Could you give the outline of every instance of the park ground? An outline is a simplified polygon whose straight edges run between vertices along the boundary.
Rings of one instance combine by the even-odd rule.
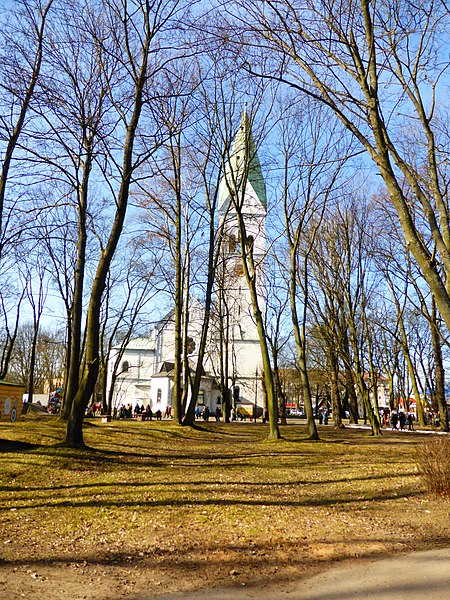
[[[85,440],[90,449],[79,451],[57,446],[64,436],[64,425],[54,416],[26,415],[19,423],[0,425],[0,598],[24,598],[110,600],[228,587],[261,588],[306,579],[337,565],[345,566],[414,551],[450,547],[450,501],[427,493],[415,462],[429,436],[418,433],[384,431],[380,438],[371,438],[369,430],[320,428],[321,442],[308,442],[306,428],[296,423],[281,427],[282,441],[267,442],[267,427],[259,423],[202,423],[196,428],[179,428],[171,422],[114,422],[102,425],[100,418],[85,422]]]

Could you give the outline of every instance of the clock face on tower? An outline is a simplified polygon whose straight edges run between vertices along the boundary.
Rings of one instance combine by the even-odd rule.
[[[236,263],[234,267],[234,274],[239,277],[242,277],[244,274],[244,270],[243,265],[239,262],[240,263]]]

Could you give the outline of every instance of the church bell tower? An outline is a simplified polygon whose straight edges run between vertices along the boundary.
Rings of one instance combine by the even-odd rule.
[[[230,348],[229,371],[232,375],[234,391],[234,397],[239,396],[244,402],[262,404],[263,398],[262,390],[257,390],[262,377],[262,363],[260,345],[256,324],[254,318],[249,288],[244,272],[243,255],[251,250],[252,254],[260,308],[264,308],[264,259],[267,245],[266,236],[266,219],[267,209],[265,185],[248,114],[244,111],[226,163],[219,189],[219,225],[223,226],[222,248],[223,258],[218,282],[222,296],[222,312],[226,312],[227,337]]]

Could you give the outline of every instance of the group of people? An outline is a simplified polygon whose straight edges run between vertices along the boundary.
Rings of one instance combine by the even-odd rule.
[[[101,402],[94,402],[87,408],[86,412],[86,416],[90,417],[101,416],[103,413],[103,403]]]
[[[211,412],[208,406],[205,406],[205,407],[202,412],[201,409],[197,406],[195,410],[195,415],[196,419],[203,418],[204,421],[208,422],[210,417],[211,417]],[[219,422],[222,416],[222,412],[220,406],[217,406],[214,415],[216,421]]]
[[[406,415],[402,410],[397,413],[394,409],[390,416],[390,421],[392,430],[398,430],[396,429],[404,430],[407,423],[408,427],[408,430],[413,431],[415,426],[413,424],[414,420],[414,416],[411,412]],[[387,425],[386,419],[384,420],[386,424]]]
[[[113,413],[113,418],[124,419],[130,419],[134,416],[135,417],[142,416],[143,420],[144,419],[152,420],[154,418],[157,420],[162,420],[163,415],[161,410],[159,409],[153,412],[149,403],[145,409],[143,403],[140,407],[137,403],[133,410],[131,403],[126,405],[122,404],[119,408],[115,407]],[[172,410],[170,406],[168,406],[165,411],[164,416],[166,418],[171,418],[171,412]]]
[[[119,408],[115,407],[113,412],[113,416],[114,418],[125,419],[131,419],[133,414],[133,410],[131,404],[126,404],[128,405],[121,404]]]
[[[325,410],[321,412],[320,411],[318,417],[319,423],[321,426],[323,422],[324,425],[328,425],[328,419],[329,419],[327,410]]]

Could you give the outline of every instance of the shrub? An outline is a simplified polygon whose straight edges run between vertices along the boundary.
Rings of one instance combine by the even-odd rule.
[[[441,496],[450,496],[450,438],[447,436],[433,436],[420,446],[418,451],[417,462],[420,474],[425,484],[427,490]]]

